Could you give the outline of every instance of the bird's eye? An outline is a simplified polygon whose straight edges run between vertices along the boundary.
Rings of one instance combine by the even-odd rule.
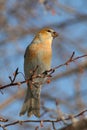
[[[47,32],[51,32],[51,30],[47,30]]]

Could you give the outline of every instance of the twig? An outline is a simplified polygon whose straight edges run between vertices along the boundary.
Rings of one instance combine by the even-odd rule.
[[[53,129],[56,130],[54,122],[52,122]]]
[[[42,120],[18,120],[11,123],[8,123],[4,125],[3,124],[3,128],[7,128],[6,127],[18,124],[22,125],[24,123],[30,122],[29,123],[31,122],[36,123],[41,123],[42,121]],[[43,124],[45,122],[49,123],[47,122],[52,123],[52,125],[54,129],[55,130],[54,122],[55,123],[62,121],[62,119],[57,119],[55,120],[44,120],[43,119]],[[82,115],[86,112],[87,112],[87,109],[83,111],[78,114],[74,115],[73,118],[76,118]],[[69,115],[66,119],[65,117],[65,120],[71,120],[71,117]],[[2,127],[2,124],[0,124],[0,127]]]
[[[53,77],[51,76],[55,71],[55,70],[60,68],[61,67],[68,65],[72,62],[73,62],[79,59],[87,56],[87,54],[80,56],[74,58],[75,52],[73,52],[71,56],[66,62],[55,67],[50,69],[51,70],[47,70],[41,74],[36,75],[35,72],[38,68],[38,65],[32,72],[31,70],[32,74],[30,78],[23,81],[17,82],[15,82],[15,80],[18,74],[19,74],[18,69],[18,67],[16,70],[14,74],[13,80],[11,77],[9,77],[11,82],[11,83],[8,84],[3,86],[0,85],[0,90],[1,90],[8,87],[14,86],[18,86],[22,84],[26,83],[30,81],[31,81],[32,83],[33,79],[38,78]]]
[[[13,80],[11,76],[9,76],[9,78],[12,84],[13,82],[14,84],[14,80],[15,81],[18,74],[19,74],[18,69],[18,67],[13,74],[14,78],[13,76]]]
[[[7,122],[9,120],[2,117],[0,117],[0,122]]]

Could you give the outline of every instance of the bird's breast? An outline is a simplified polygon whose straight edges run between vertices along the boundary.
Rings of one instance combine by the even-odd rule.
[[[45,64],[46,67],[46,65],[49,66],[51,65],[52,52],[51,45],[50,43],[44,44],[40,44],[42,43],[38,44],[40,43],[36,44],[31,44],[33,45],[29,47],[29,53],[30,61],[35,59],[36,61],[37,59],[38,64]]]

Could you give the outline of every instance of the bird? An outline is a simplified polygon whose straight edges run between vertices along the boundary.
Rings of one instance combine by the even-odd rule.
[[[25,51],[24,58],[24,68],[25,78],[26,80],[30,78],[32,74],[32,71],[36,69],[35,74],[37,75],[41,74],[47,70],[49,70],[51,68],[52,52],[52,43],[54,38],[58,36],[58,33],[53,29],[49,27],[44,27],[46,28],[43,28],[38,32],[37,33],[32,41],[27,47]],[[25,114],[26,112],[27,114],[27,116],[30,117],[33,115],[37,117],[38,118],[40,118],[40,96],[42,85],[43,85],[45,81],[44,78],[35,78],[37,79],[33,79],[33,81],[29,80],[29,82],[27,84],[27,89],[24,102],[20,112],[20,116]],[[34,83],[35,81],[35,85]],[[43,83],[40,83],[41,82]]]

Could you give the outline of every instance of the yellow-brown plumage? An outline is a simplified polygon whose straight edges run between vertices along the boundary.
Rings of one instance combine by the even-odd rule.
[[[32,42],[26,49],[24,57],[24,70],[26,79],[30,77],[31,75],[30,71],[35,69],[35,67],[39,66],[38,67],[36,71],[36,74],[40,74],[45,71],[50,69],[51,64],[52,50],[52,42],[53,38],[57,36],[57,33],[53,30],[49,28],[45,28],[41,30],[36,34],[36,35]],[[34,86],[37,84],[35,84],[31,85],[31,80],[28,84],[27,92],[23,106],[21,111],[20,114],[21,115],[25,114],[27,111],[27,115],[30,116],[34,114],[35,116],[40,117],[40,95],[41,85]],[[42,78],[37,78],[39,79],[34,79],[34,82],[39,82],[37,83],[44,82],[44,79]]]

